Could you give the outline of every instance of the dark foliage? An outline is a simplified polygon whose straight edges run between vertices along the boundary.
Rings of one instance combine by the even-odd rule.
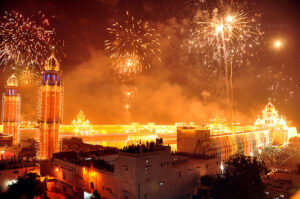
[[[97,190],[96,189],[93,193],[93,195],[89,198],[92,199],[101,199],[101,196]]]
[[[3,193],[2,197],[5,198],[12,198],[17,199],[21,198],[32,199],[36,196],[40,196],[43,198],[47,197],[46,196],[45,188],[44,186],[40,181],[38,176],[34,173],[28,173],[30,174],[26,174],[23,176],[18,177],[17,182],[12,184],[13,185],[9,185],[7,193]]]
[[[241,155],[237,155],[229,159],[225,164],[225,168],[224,173],[216,176],[202,176],[201,181],[202,186],[198,194],[197,199],[203,198],[226,199],[260,199],[264,198],[264,185],[262,179],[268,172],[268,170],[263,162],[258,161],[256,158]]]

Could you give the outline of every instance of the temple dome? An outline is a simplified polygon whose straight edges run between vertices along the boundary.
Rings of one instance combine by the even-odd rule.
[[[54,55],[53,53],[46,61],[45,63],[44,70],[47,71],[58,71],[60,70],[60,66],[58,61]]]
[[[258,117],[256,121],[255,122],[255,126],[262,126],[263,125],[263,121]]]
[[[275,112],[276,110],[274,105],[270,102],[269,101],[265,108],[265,112]]]
[[[7,86],[13,87],[17,87],[18,85],[18,81],[17,77],[13,74],[8,78],[7,82]]]

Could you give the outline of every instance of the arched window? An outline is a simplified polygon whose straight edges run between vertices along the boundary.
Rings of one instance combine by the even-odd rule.
[[[53,78],[54,83],[56,80],[56,75],[54,73]]]
[[[15,89],[12,89],[12,95],[14,95],[15,91]]]
[[[8,93],[10,97],[11,94],[11,90],[9,88]]]
[[[43,78],[43,83],[45,83],[46,79],[46,75],[44,75]]]
[[[47,81],[51,80],[50,79],[50,74],[48,74],[47,77]]]

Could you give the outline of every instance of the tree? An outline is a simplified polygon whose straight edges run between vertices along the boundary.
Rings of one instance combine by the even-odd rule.
[[[8,197],[6,198],[14,198],[16,199],[20,198],[33,199],[35,195],[36,196],[42,196],[46,195],[45,193],[45,189],[42,183],[38,178],[37,174],[33,173],[29,173],[22,176],[18,177],[17,182],[12,184],[13,185],[9,185],[8,190],[6,194]]]
[[[101,199],[101,196],[97,190],[95,190],[90,198],[91,199]]]
[[[220,198],[225,199],[227,198],[234,199],[242,198],[247,199],[257,199],[264,198],[264,185],[262,179],[268,172],[268,170],[263,162],[259,161],[256,157],[252,157],[240,155],[238,155],[230,158],[225,164],[225,170],[224,174],[217,177],[211,190],[211,194],[213,198],[218,199]]]

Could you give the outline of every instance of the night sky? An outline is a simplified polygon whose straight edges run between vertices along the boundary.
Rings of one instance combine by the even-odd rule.
[[[85,112],[92,124],[120,124],[129,121],[124,106],[125,101],[122,89],[122,82],[112,74],[108,52],[104,50],[104,41],[110,36],[105,28],[110,27],[114,20],[119,20],[126,10],[138,18],[149,21],[149,24],[155,28],[161,36],[161,62],[154,62],[149,70],[145,71],[132,83],[137,91],[131,101],[131,122],[153,122],[161,124],[171,124],[175,122],[194,122],[202,124],[207,122],[210,117],[223,114],[222,98],[218,94],[222,82],[217,81],[214,75],[195,59],[195,54],[189,52],[185,47],[191,22],[196,13],[203,8],[215,5],[213,1],[205,2],[193,0],[64,0],[0,0],[0,16],[6,11],[16,10],[30,17],[41,10],[49,19],[51,24],[55,27],[57,40],[63,41],[64,45],[58,54],[63,72],[64,90],[64,123],[69,124],[81,109]],[[262,44],[257,50],[257,54],[250,64],[234,69],[234,87],[236,120],[245,123],[252,124],[263,109],[269,98],[283,115],[294,125],[300,128],[299,85],[300,77],[299,58],[300,52],[299,3],[295,0],[251,0],[242,2],[250,12],[259,13],[262,28],[265,33]],[[22,89],[22,120],[35,120],[37,105],[37,88]],[[280,37],[284,42],[284,47],[280,50],[275,50],[271,47],[273,41]],[[2,86],[12,70],[8,69],[0,73]],[[277,88],[271,91],[267,90],[275,83]]]

